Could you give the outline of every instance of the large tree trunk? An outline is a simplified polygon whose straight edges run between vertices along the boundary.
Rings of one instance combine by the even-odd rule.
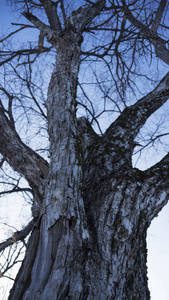
[[[42,205],[39,223],[32,233],[24,262],[18,275],[10,294],[9,299],[40,300],[93,299],[97,300],[114,299],[118,300],[149,299],[149,293],[147,285],[146,246],[146,232],[151,221],[167,201],[169,181],[168,177],[168,155],[158,164],[148,171],[142,172],[132,167],[131,158],[135,137],[147,118],[163,104],[168,98],[168,74],[157,88],[151,93],[123,112],[102,137],[97,136],[85,118],[76,119],[76,102],[75,102],[79,68],[81,35],[72,30],[57,37],[57,58],[55,67],[48,90],[48,128],[50,143],[50,161],[48,177],[42,181],[45,186],[44,193],[40,193]],[[96,10],[97,5],[92,8]],[[103,1],[96,1],[102,4]]]
[[[78,75],[80,51],[80,44],[69,41],[57,48],[57,59],[48,92],[48,117],[50,144],[50,160],[49,173],[46,180],[43,204],[39,226],[39,230],[35,228],[30,239],[26,257],[10,295],[9,299],[15,300],[22,299],[26,300],[69,299],[149,299],[149,293],[147,285],[146,246],[146,232],[150,222],[167,200],[167,193],[161,192],[160,184],[168,171],[168,156],[161,163],[164,168],[159,171],[159,165],[145,172],[132,168],[131,157],[133,146],[133,140],[141,126],[149,115],[159,107],[159,97],[155,102],[153,97],[162,91],[161,101],[165,102],[167,98],[164,84],[168,81],[168,75],[154,91],[139,101],[136,105],[126,109],[107,131],[102,138],[96,135],[86,120],[82,118],[77,122],[75,114],[75,94]],[[32,247],[36,239],[36,246]],[[164,185],[168,185],[167,179]]]
[[[118,161],[119,169],[113,174],[108,174],[109,170],[105,169],[105,160],[109,154],[108,146],[103,146],[103,141],[96,141],[89,153],[84,160],[84,186],[83,195],[85,212],[81,195],[76,191],[78,180],[74,174],[74,191],[72,196],[64,197],[73,190],[65,182],[66,188],[60,201],[62,194],[57,192],[57,179],[60,175],[54,180],[50,179],[49,185],[46,190],[46,205],[44,213],[41,218],[39,243],[35,258],[31,256],[35,263],[25,285],[20,285],[20,281],[23,277],[23,273],[27,273],[26,265],[21,268],[25,269],[17,283],[20,287],[19,294],[16,288],[11,294],[10,299],[118,299],[149,299],[149,294],[147,286],[146,249],[146,230],[148,225],[144,210],[144,205],[147,192],[144,181],[139,172],[126,167]],[[55,171],[57,162],[51,168],[49,177],[56,175]],[[61,164],[60,172],[67,172],[68,165]],[[84,222],[85,217],[87,221],[87,227]],[[107,176],[102,171],[107,170]],[[59,203],[62,199],[64,206]],[[33,243],[33,233],[31,238]]]
[[[134,138],[146,120],[168,97],[168,74],[154,91],[124,111],[121,115],[110,127],[102,138],[96,135],[87,121],[83,117],[77,121],[75,113],[76,107],[75,103],[80,55],[80,41],[76,42],[62,37],[57,47],[57,61],[51,80],[48,93],[48,117],[50,145],[50,162],[48,176],[46,180],[41,212],[38,228],[33,230],[29,243],[25,259],[8,299],[17,300],[77,299],[149,299],[149,293],[147,285],[146,246],[146,231],[152,219],[167,201],[169,181],[168,177],[168,155],[161,162],[145,173],[132,168],[131,159]],[[167,192],[160,192],[165,189]]]

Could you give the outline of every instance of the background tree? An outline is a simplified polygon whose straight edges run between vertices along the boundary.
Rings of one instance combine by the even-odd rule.
[[[24,1],[11,1],[29,22],[25,24],[14,24],[18,29],[1,38],[1,66],[0,139],[1,167],[5,169],[9,165],[16,174],[9,182],[8,189],[0,194],[21,192],[32,201],[32,214],[33,218],[23,230],[16,232],[7,240],[0,245],[1,251],[10,246],[24,240],[31,233],[26,248],[26,254],[8,299],[150,299],[147,285],[146,250],[146,232],[152,220],[167,202],[169,181],[168,177],[169,161],[168,153],[159,163],[144,171],[132,167],[132,156],[140,130],[154,113],[165,104],[169,96],[169,72],[164,77],[164,65],[168,66],[169,56],[168,44],[167,9],[168,1],[73,1]],[[36,43],[29,39],[27,44],[13,47],[8,40],[27,29],[38,31]],[[153,133],[143,147],[167,135],[156,120]],[[109,116],[109,126],[100,122],[104,115]],[[51,69],[52,73],[46,96],[46,87]],[[27,186],[20,175],[27,181]],[[5,274],[5,268],[0,272]]]

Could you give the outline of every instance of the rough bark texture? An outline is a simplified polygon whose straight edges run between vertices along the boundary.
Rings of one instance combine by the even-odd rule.
[[[67,27],[62,33],[59,24],[51,5],[52,1],[41,1],[45,6],[46,13],[50,21],[50,28],[41,23],[29,13],[24,14],[38,29],[43,30],[47,38],[56,47],[57,53],[55,68],[52,75],[48,92],[48,128],[50,143],[50,158],[49,173],[47,163],[22,143],[15,132],[10,126],[8,121],[3,112],[0,116],[1,134],[3,130],[3,122],[6,122],[5,133],[10,141],[9,146],[21,149],[20,157],[10,158],[10,149],[0,148],[1,152],[14,168],[25,176],[40,199],[42,204],[39,224],[33,229],[24,261],[8,299],[15,300],[21,299],[26,300],[82,299],[95,300],[114,299],[118,300],[143,299],[149,299],[149,293],[147,285],[146,246],[146,233],[151,221],[166,203],[169,195],[169,155],[149,170],[142,172],[132,167],[131,157],[134,146],[134,138],[149,116],[168,100],[169,94],[169,73],[163,79],[156,89],[132,106],[125,109],[120,116],[100,138],[95,132],[85,118],[76,119],[76,93],[82,40],[81,31],[104,7],[106,1],[98,1],[92,6],[83,8],[67,20]],[[44,175],[41,166],[46,166]],[[18,164],[18,160],[23,161],[23,165]],[[14,136],[14,142],[10,138]]]
[[[134,138],[148,116],[159,107],[160,101],[165,102],[169,94],[168,82],[169,74],[164,78],[156,89],[133,106],[127,108],[115,122],[110,127],[102,138],[96,135],[85,118],[79,119],[77,128],[73,106],[75,97],[74,93],[77,80],[79,55],[78,47],[71,52],[70,48],[58,54],[56,63],[57,71],[53,73],[49,90],[48,101],[49,133],[51,145],[51,160],[45,193],[44,204],[41,215],[39,242],[35,259],[32,256],[33,266],[29,279],[29,285],[22,285],[22,299],[149,299],[149,293],[147,285],[146,248],[146,231],[152,219],[167,202],[169,190],[169,181],[168,174],[169,168],[168,155],[154,167],[144,172],[132,168],[131,159]],[[9,299],[18,299],[18,289],[14,286]],[[69,66],[65,61],[65,53],[67,58],[69,54]],[[23,264],[18,281],[22,278]],[[129,116],[132,117],[132,124],[130,124]],[[62,65],[59,59],[63,60]]]

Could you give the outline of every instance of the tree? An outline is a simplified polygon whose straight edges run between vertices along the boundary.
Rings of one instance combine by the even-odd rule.
[[[107,1],[103,0],[91,1],[58,1],[44,0],[36,1],[19,1],[18,7],[30,24],[16,24],[21,27],[2,39],[1,64],[4,69],[4,82],[12,76],[16,91],[11,91],[9,85],[1,86],[1,92],[5,97],[0,104],[0,152],[2,156],[2,164],[6,161],[13,170],[25,178],[29,185],[27,189],[33,194],[33,219],[24,229],[14,234],[14,237],[1,244],[1,251],[15,241],[23,240],[31,232],[24,259],[8,299],[149,299],[146,261],[147,257],[146,242],[146,232],[152,220],[167,202],[169,193],[169,154],[149,169],[142,171],[132,166],[132,156],[138,134],[150,116],[166,103],[169,97],[169,72],[157,83],[157,77],[148,70],[139,71],[141,62],[145,59],[149,62],[160,60],[169,65],[169,51],[167,47],[168,28],[165,22],[168,1]],[[38,115],[46,122],[49,141],[49,159],[24,143],[19,134],[17,119],[22,106],[27,117],[30,111]],[[38,44],[29,43],[29,47],[12,50],[5,43],[10,37],[27,28],[39,29]],[[42,81],[36,81],[38,64],[51,55],[56,56],[47,94],[47,102],[42,101]],[[112,122],[105,132],[96,133],[92,126],[93,123],[101,130],[98,118],[110,109],[113,116]],[[94,77],[97,88],[86,89],[81,74],[88,65],[87,78]],[[98,106],[98,115],[96,111],[96,101],[94,96],[94,104],[87,95],[91,93],[96,95],[96,99],[102,94],[104,101],[103,109]],[[147,90],[141,91],[143,95],[138,101],[142,87],[140,81],[148,83],[156,84],[147,95]],[[78,117],[77,108],[81,113],[85,111],[88,117]],[[17,184],[14,191],[20,192],[20,188]],[[131,94],[135,101],[130,102]]]

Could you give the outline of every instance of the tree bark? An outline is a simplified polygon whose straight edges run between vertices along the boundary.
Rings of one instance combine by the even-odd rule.
[[[151,221],[166,203],[169,195],[169,180],[168,176],[169,166],[169,160],[168,155],[154,167],[144,172],[133,168],[131,163],[132,143],[136,133],[145,119],[145,115],[150,116],[149,102],[153,102],[154,106],[150,105],[153,111],[157,110],[159,99],[166,102],[168,93],[168,73],[154,91],[126,110],[122,114],[107,131],[102,138],[96,135],[84,117],[78,120],[78,129],[73,107],[74,103],[80,52],[78,48],[70,50],[70,47],[58,55],[56,65],[58,71],[53,73],[48,95],[49,134],[51,145],[51,160],[45,193],[43,209],[41,215],[39,241],[35,257],[31,258],[33,266],[29,278],[29,284],[22,284],[20,289],[21,299],[119,299],[150,299],[147,283],[147,266],[146,233]],[[27,269],[24,263],[20,273],[9,298],[13,300],[18,299],[18,285]],[[132,127],[126,114],[132,116],[138,116]],[[65,54],[69,61],[68,65],[65,61]],[[122,127],[120,118],[124,118]],[[65,63],[61,64],[58,57]],[[137,108],[140,113],[136,114]]]
[[[80,146],[77,135],[77,124],[75,114],[76,103],[75,102],[81,49],[78,38],[76,44],[72,38],[68,35],[62,37],[58,43],[57,50],[57,57],[55,69],[52,76],[48,92],[48,128],[50,143],[50,160],[49,173],[45,190],[45,195],[41,215],[41,221],[39,243],[32,271],[32,278],[29,288],[24,286],[22,291],[23,299],[28,299],[32,298],[37,299],[56,299],[60,297],[64,298],[70,286],[71,292],[78,298],[81,293],[83,282],[83,278],[78,266],[81,262],[81,256],[74,261],[73,257],[79,256],[79,252],[83,247],[83,243],[88,237],[85,221],[84,204],[82,198],[82,177],[79,148]],[[14,288],[9,299],[18,299],[18,290]],[[69,284],[71,267],[73,263],[75,264],[72,280],[72,286]],[[51,288],[51,285],[55,285],[55,289]],[[70,258],[70,263],[67,262]]]
[[[149,116],[167,101],[169,94],[168,82],[169,74],[163,79],[156,89],[132,106],[124,110],[121,115],[109,128],[102,137],[98,136],[84,118],[76,120],[76,97],[82,38],[81,31],[104,8],[105,2],[100,0],[91,6],[82,8],[67,19],[67,26],[66,30],[61,30],[51,5],[52,1],[43,1],[47,15],[52,14],[51,29],[28,12],[24,14],[35,26],[41,30],[51,43],[55,46],[57,53],[55,68],[52,75],[48,91],[48,129],[50,144],[50,159],[49,170],[39,184],[37,170],[41,171],[39,159],[44,167],[45,162],[28,149],[15,137],[18,147],[27,150],[26,155],[22,150],[22,156],[33,157],[33,161],[25,164],[24,171],[20,166],[19,172],[27,174],[34,174],[34,176],[26,175],[33,189],[40,191],[38,186],[42,186],[41,199],[42,204],[39,222],[33,230],[23,264],[10,293],[9,299],[38,300],[95,299],[99,300],[112,299],[120,300],[141,299],[150,299],[147,283],[147,266],[146,233],[151,221],[166,203],[169,195],[169,154],[153,168],[143,172],[132,167],[132,154],[134,146],[134,138]],[[11,165],[16,164],[10,157],[8,150],[5,154]],[[33,167],[35,162],[35,172],[27,170],[27,165]],[[10,137],[13,132],[10,127]]]

